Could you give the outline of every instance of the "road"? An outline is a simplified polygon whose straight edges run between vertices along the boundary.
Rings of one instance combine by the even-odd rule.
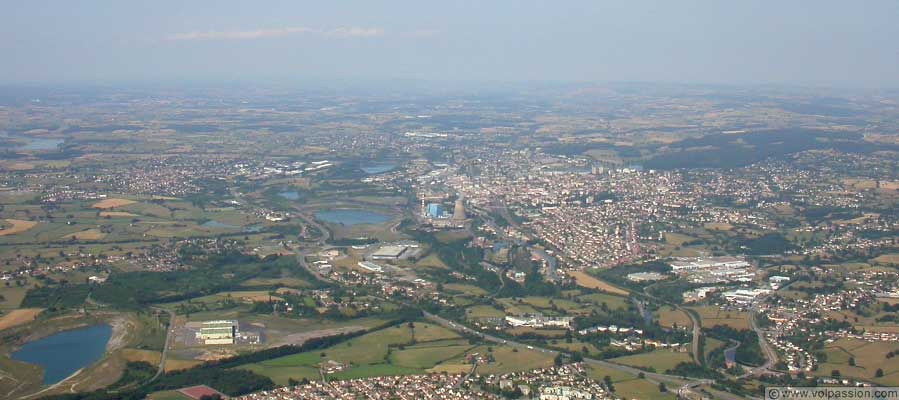
[[[297,254],[297,258],[299,265],[316,278],[322,282],[326,282],[333,283],[330,279],[321,274],[318,270],[309,266],[305,259],[307,255],[304,251],[301,251],[298,246],[295,250]]]
[[[297,206],[293,206],[293,209],[297,212],[294,214],[305,222],[305,223],[314,227],[321,232],[321,237],[317,241],[318,246],[325,245],[327,241],[330,237],[330,231],[324,226],[317,221],[312,217],[308,216],[301,208]]]
[[[644,295],[654,299],[664,304],[668,304],[678,310],[688,315],[692,322],[692,343],[691,343],[693,359],[698,364],[702,364],[702,355],[699,347],[701,332],[701,327],[700,322],[695,316],[676,304],[665,302],[648,293],[644,287]],[[497,201],[491,206],[496,210],[516,229],[521,230],[521,228],[511,216],[507,206],[499,201]],[[536,251],[532,250],[532,252],[544,258],[550,266],[549,271],[550,278],[555,281],[557,277],[554,258],[550,263],[551,256],[542,251]]]
[[[459,332],[479,337],[487,341],[510,346],[529,349],[553,356],[558,355],[559,351],[526,344],[506,339],[483,333],[456,322],[448,320],[433,314],[423,311],[425,318],[446,328]],[[584,362],[590,364],[635,375],[642,373],[648,380],[661,381],[677,385],[681,385],[686,383],[698,385],[711,382],[712,381],[691,378],[683,379],[677,376],[648,372],[631,367],[591,358],[584,358]]]
[[[723,350],[723,352],[726,361],[729,360],[735,364],[735,352],[737,348],[741,345],[742,342],[731,339],[730,338],[731,346]]]
[[[160,375],[164,373],[167,354],[171,345],[174,330],[175,322],[175,312],[169,312],[170,318],[169,323],[167,327],[167,332],[166,337],[157,372],[148,382],[148,383],[153,381],[159,377]],[[155,310],[160,311],[160,308]]]
[[[700,354],[699,347],[701,331],[701,326],[698,318],[677,304],[667,302],[650,294],[648,290],[651,285],[650,285],[643,288],[643,295],[644,295],[662,304],[665,304],[670,306],[681,312],[685,313],[691,319],[692,327],[692,336],[691,351],[695,362],[700,365],[702,364],[701,360],[702,354]]]
[[[444,327],[454,331],[476,336],[490,342],[518,347],[531,349],[554,356],[559,354],[559,351],[521,343],[486,334],[456,322],[441,317],[423,310],[421,310],[425,318]],[[636,368],[626,366],[596,359],[584,358],[584,362],[595,365],[635,375],[643,373],[647,379],[680,385],[686,383],[690,386],[697,386],[704,383],[710,383],[706,380],[700,380],[689,378],[686,380],[676,376],[643,371]],[[299,252],[298,257],[302,266],[325,282],[334,282],[329,279],[318,274],[318,272],[308,266],[304,259],[305,255]],[[413,306],[412,304],[404,302],[408,306]]]
[[[766,296],[762,296],[755,301],[750,309],[749,316],[750,329],[756,332],[760,347],[765,355],[767,361],[763,365],[752,369],[745,374],[738,377],[738,378],[743,379],[768,372],[772,369],[777,362],[777,355],[768,342],[763,329],[758,326],[755,317],[758,312],[758,308],[760,304],[763,304]]]
[[[555,282],[559,282],[559,277],[557,271],[557,262],[555,257],[551,256],[543,250],[531,247],[531,252],[536,255],[543,259],[547,265],[547,277],[550,281]]]
[[[597,366],[634,375],[642,374],[649,381],[654,383],[663,382],[680,387],[679,391],[689,390],[698,386],[712,384],[712,380],[692,378],[684,378],[677,376],[644,371],[639,369],[602,360],[584,357],[583,361],[588,364]],[[456,322],[448,320],[426,311],[421,310],[425,318],[453,331],[473,335],[490,342],[522,348],[530,349],[554,356],[558,355],[560,352],[556,350],[525,344],[483,333]],[[315,269],[310,267],[305,261],[305,254],[297,249],[297,258],[301,266],[321,280],[327,282],[335,283],[318,273]],[[694,319],[693,344],[694,357],[698,356],[698,346],[699,324]],[[319,226],[314,220],[310,219],[301,213],[299,217],[310,223]],[[326,238],[322,238],[318,243],[324,245]],[[508,213],[504,205],[501,210]],[[323,230],[327,236],[328,230]],[[688,313],[692,321],[693,316]],[[408,306],[413,306],[407,303]]]
[[[701,329],[700,321],[693,313],[689,312],[678,305],[674,305],[675,308],[684,313],[688,315],[691,320],[692,324],[692,351],[695,361],[700,364],[703,364],[700,357],[704,357],[700,352],[699,345],[700,341]]]

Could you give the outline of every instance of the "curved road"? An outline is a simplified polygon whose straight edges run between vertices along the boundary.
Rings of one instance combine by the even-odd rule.
[[[701,358],[704,355],[700,354],[699,347],[701,332],[700,320],[694,315],[679,305],[677,304],[667,302],[648,293],[648,288],[653,285],[648,285],[643,288],[642,294],[662,304],[668,305],[685,314],[691,319],[692,327],[692,339],[691,348],[693,359],[696,364],[702,365]]]
[[[772,369],[777,362],[777,354],[771,347],[768,342],[763,329],[758,326],[755,317],[758,312],[759,304],[763,302],[765,295],[754,301],[749,313],[749,317],[750,329],[756,332],[761,350],[763,351],[767,360],[763,365],[752,369],[745,374],[738,377],[738,378],[743,379],[768,372]]]
[[[421,310],[425,318],[442,326],[451,330],[476,336],[488,341],[517,347],[530,349],[551,355],[556,355],[560,353],[559,351],[521,343],[486,334],[456,322],[441,317],[423,310]],[[662,381],[677,385],[683,385],[686,387],[693,387],[710,383],[712,381],[692,378],[683,379],[677,376],[650,372],[627,366],[596,359],[588,358],[584,358],[584,362],[595,365],[635,375],[643,373],[646,378],[657,382]],[[302,267],[323,281],[333,283],[335,282],[321,275],[307,264],[304,258],[306,255],[299,251],[297,257]],[[404,304],[414,306],[408,302]]]
[[[422,311],[425,318],[440,325],[452,330],[476,336],[487,341],[537,351],[554,356],[560,354],[560,351],[529,345],[483,333],[453,321],[449,320],[428,312]],[[584,362],[635,375],[642,373],[649,379],[680,385],[686,383],[691,383],[698,384],[709,383],[711,381],[692,378],[683,379],[677,376],[648,372],[639,369],[602,360],[588,358],[584,358]]]

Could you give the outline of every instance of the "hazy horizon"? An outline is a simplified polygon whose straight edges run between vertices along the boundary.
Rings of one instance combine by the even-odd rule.
[[[654,1],[619,3],[576,1],[562,4],[527,1],[422,3],[405,1],[384,3],[299,4],[292,2],[250,3],[218,1],[131,3],[91,0],[82,2],[25,2],[6,5],[0,16],[0,51],[8,55],[0,66],[1,84],[110,84],[126,82],[433,82],[437,83],[524,82],[579,83],[638,82],[886,88],[899,88],[899,47],[892,38],[899,37],[899,1],[848,2],[820,1],[734,3],[705,1],[666,2]]]

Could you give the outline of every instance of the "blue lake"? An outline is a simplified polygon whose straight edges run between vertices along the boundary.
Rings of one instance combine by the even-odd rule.
[[[64,139],[34,137],[23,135],[5,135],[5,137],[24,140],[28,143],[16,147],[16,150],[32,151],[45,150],[56,150],[64,141]]]
[[[61,139],[44,139],[32,139],[31,142],[23,146],[19,147],[20,150],[26,150],[30,151],[37,150],[53,150],[59,148],[57,147],[65,141]]]
[[[263,226],[258,224],[253,224],[255,225],[250,225],[245,227],[242,231],[248,233],[254,233],[261,232],[263,228]]]
[[[48,385],[58,383],[80,369],[86,367],[100,359],[103,355],[112,332],[111,326],[103,324],[61,332],[39,340],[27,343],[11,355],[12,359],[41,366],[44,370],[43,384]]]
[[[393,170],[397,166],[394,164],[376,164],[360,168],[366,173],[369,174],[378,174],[386,172]]]
[[[200,225],[203,227],[210,228],[214,228],[229,229],[240,228],[237,226],[223,223],[218,221],[210,220]]]
[[[325,222],[344,225],[373,224],[380,224],[388,221],[392,218],[390,216],[369,211],[361,210],[333,210],[316,212],[315,217],[320,220]]]
[[[294,191],[285,191],[287,192],[282,192],[278,193],[278,195],[289,200],[298,200],[299,196],[298,192]]]

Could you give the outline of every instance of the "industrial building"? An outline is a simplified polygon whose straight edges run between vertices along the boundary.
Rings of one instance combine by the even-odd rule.
[[[238,322],[235,320],[218,320],[216,321],[205,321],[197,334],[197,338],[207,345],[222,344],[234,344],[234,340],[238,329]]]
[[[729,268],[733,269],[742,268],[748,268],[751,266],[748,262],[741,258],[729,257],[709,257],[707,258],[700,258],[684,259],[672,262],[670,264],[674,272],[680,272],[701,269],[724,268]]]
[[[626,278],[631,281],[636,282],[641,282],[656,281],[668,279],[669,276],[667,275],[655,272],[638,272],[634,273],[628,274]]]
[[[376,260],[396,260],[400,258],[407,249],[407,246],[393,245],[388,245],[381,247],[371,254],[371,259]]]
[[[443,211],[443,206],[439,204],[433,203],[429,203],[426,210],[427,214],[430,218],[444,218]]]
[[[570,329],[573,318],[571,317],[554,317],[532,316],[517,317],[515,316],[505,316],[505,322],[513,327],[533,327],[537,328],[552,327],[556,327]]]
[[[381,266],[377,264],[365,261],[360,262],[356,264],[366,270],[377,273],[381,273],[384,272],[384,268]]]

